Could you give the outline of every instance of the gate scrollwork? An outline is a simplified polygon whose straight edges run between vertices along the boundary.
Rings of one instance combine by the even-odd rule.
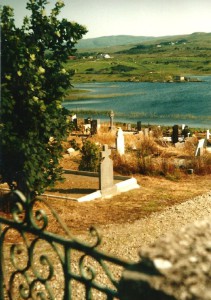
[[[130,267],[133,264],[104,253],[98,249],[101,244],[101,237],[96,228],[90,227],[90,235],[92,242],[86,244],[73,236],[67,227],[60,219],[49,203],[41,198],[36,198],[32,200],[26,197],[19,191],[16,190],[11,192],[9,197],[11,200],[11,212],[8,216],[0,215],[0,222],[0,294],[0,299],[63,299],[101,299],[99,295],[105,299],[119,299],[118,292],[118,283],[122,268]],[[62,230],[63,234],[54,233],[49,230],[49,223],[56,221]],[[47,212],[42,207],[47,207]]]

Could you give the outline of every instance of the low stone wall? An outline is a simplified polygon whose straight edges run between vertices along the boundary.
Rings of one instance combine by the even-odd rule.
[[[159,239],[147,249],[140,251],[140,262],[129,270],[125,270],[121,279],[119,289],[121,300],[174,300],[194,300],[211,300],[211,218],[205,220],[195,223],[183,228],[176,233],[169,234]]]
[[[80,171],[68,169],[64,169],[64,173],[67,174],[71,174],[83,176],[94,177],[99,177],[99,172],[94,172],[84,171]],[[132,177],[119,175],[114,175],[114,180],[120,180],[122,181],[130,179]]]

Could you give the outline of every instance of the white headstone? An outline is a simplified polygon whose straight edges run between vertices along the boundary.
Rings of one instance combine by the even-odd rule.
[[[77,118],[76,114],[75,114],[71,116],[71,120],[73,121],[74,119],[78,119]]]
[[[209,139],[210,135],[209,128],[206,133],[206,138]]]
[[[86,133],[90,133],[91,129],[91,124],[84,124],[83,127],[83,132]]]
[[[127,130],[130,131],[131,131],[131,124],[129,124],[131,123],[127,124]]]
[[[123,132],[121,128],[118,128],[118,130],[116,136],[116,147],[117,151],[120,155],[124,155],[125,151],[125,147],[124,136]]]
[[[204,146],[205,142],[205,139],[200,139],[198,142],[198,144],[195,152],[195,156],[201,156],[203,153]]]
[[[144,128],[144,136],[148,136],[149,134],[149,128]]]

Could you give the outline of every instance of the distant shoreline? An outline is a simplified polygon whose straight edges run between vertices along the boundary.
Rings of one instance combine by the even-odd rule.
[[[71,92],[71,96],[67,95],[66,100],[62,105],[70,111],[75,113],[80,117],[85,118],[90,117],[96,119],[107,120],[110,109],[115,112],[115,121],[125,123],[136,123],[136,121],[141,121],[144,123],[172,126],[174,124],[185,124],[190,127],[203,128],[211,128],[211,117],[210,113],[211,105],[209,96],[210,88],[211,76],[196,76],[193,81],[181,82],[173,84],[156,82],[157,83],[147,82],[140,82],[136,83],[124,82],[92,82],[76,84],[75,89]],[[198,78],[200,82],[196,81]]]
[[[109,98],[121,96],[130,96],[134,94],[135,93],[129,93],[122,95],[124,94],[118,93],[111,94],[91,95],[86,95],[91,92],[89,91],[91,90],[80,89],[76,88],[78,89],[71,89],[69,94],[67,95],[63,101],[65,102],[70,101],[77,101],[84,100]],[[195,77],[187,77],[187,79],[185,80],[164,81],[145,81],[149,83],[179,83],[183,84],[188,83],[199,83],[204,81],[200,79]],[[135,80],[134,81],[130,80],[125,80],[127,81],[113,81],[116,83],[124,82],[127,83],[133,83],[135,82],[140,83],[143,81],[139,81]],[[95,81],[91,82],[87,81],[89,82],[81,82],[82,84],[99,83],[110,82],[108,81],[103,81],[105,82],[98,81],[100,82]],[[79,84],[78,82],[74,84]],[[145,82],[144,80],[143,83],[145,83]]]

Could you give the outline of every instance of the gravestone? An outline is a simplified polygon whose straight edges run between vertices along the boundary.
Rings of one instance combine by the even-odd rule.
[[[203,154],[204,147],[205,141],[205,139],[200,139],[198,142],[195,153],[195,156],[202,156]]]
[[[187,125],[186,124],[182,131],[182,134],[184,137],[185,138],[189,137],[190,133],[190,131]]]
[[[175,125],[171,128],[173,129],[172,134],[172,143],[175,144],[179,141],[179,137],[177,136],[179,136],[179,132],[178,125]]]
[[[111,195],[117,193],[117,188],[114,184],[113,175],[113,162],[111,158],[110,159],[111,151],[112,150],[108,149],[108,145],[104,144],[106,145],[103,145],[103,149],[101,152],[100,170],[99,175],[99,188],[101,191],[102,196]]]
[[[74,118],[72,122],[73,122],[73,127],[74,125],[75,130],[78,130],[78,127],[77,118]]]
[[[138,121],[137,124],[137,131],[141,131],[141,121]]]
[[[73,119],[77,119],[77,118],[76,114],[69,116],[71,117],[71,121],[75,120]]]
[[[84,119],[84,124],[90,124],[91,126],[91,122],[92,120],[89,116],[89,118]]]
[[[131,124],[129,124],[131,123],[127,124],[127,130],[130,131],[131,131]]]
[[[118,130],[116,136],[116,147],[117,151],[120,155],[124,155],[125,151],[125,147],[124,136],[123,132],[121,128],[118,128]]]
[[[72,115],[70,116],[71,120],[71,123],[74,129],[77,130],[78,130],[78,128],[77,117],[75,113],[74,115]]]
[[[206,139],[209,140],[210,136],[209,128],[206,132]]]
[[[100,120],[98,119],[96,120],[91,120],[91,133],[92,135],[97,134],[98,130],[100,127]]]
[[[91,128],[91,124],[84,124],[83,127],[83,133],[86,134],[90,134]]]
[[[148,136],[149,134],[149,128],[144,128],[144,136]]]
[[[97,119],[97,129],[98,131],[101,127],[100,119]]]

